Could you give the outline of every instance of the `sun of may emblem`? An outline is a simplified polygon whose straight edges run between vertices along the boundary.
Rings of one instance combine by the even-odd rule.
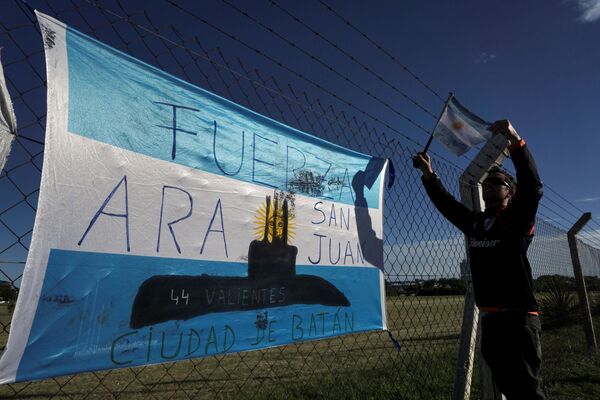
[[[460,130],[465,126],[464,122],[460,121],[456,121],[452,123],[452,128],[456,130]]]
[[[272,242],[273,238],[272,225],[274,217],[276,217],[277,238],[281,238],[283,234],[283,220],[284,216],[283,209],[283,200],[287,199],[290,205],[288,213],[288,240],[292,240],[295,236],[295,227],[294,200],[293,196],[287,193],[276,192],[274,197],[276,203],[272,202],[269,211],[268,219],[269,223],[267,229],[269,229],[268,236],[268,240]],[[261,239],[264,238],[267,218],[267,206],[265,200],[256,211],[254,220],[255,226],[254,232],[257,239]]]

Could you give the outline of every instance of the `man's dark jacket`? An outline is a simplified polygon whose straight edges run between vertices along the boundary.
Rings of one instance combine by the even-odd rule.
[[[482,310],[496,311],[502,309],[520,310],[526,312],[539,310],[533,293],[531,268],[526,254],[533,237],[536,213],[542,194],[542,186],[535,163],[525,144],[522,140],[517,146],[511,146],[511,158],[515,167],[518,187],[509,205],[505,208],[491,209],[478,213],[472,212],[447,192],[437,177],[422,180],[429,196],[438,210],[467,236],[472,277],[476,304]]]

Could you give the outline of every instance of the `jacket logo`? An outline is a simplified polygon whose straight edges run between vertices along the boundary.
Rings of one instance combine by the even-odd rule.
[[[485,231],[489,231],[491,227],[492,227],[495,222],[495,217],[491,217],[484,220],[484,229]]]
[[[497,239],[489,240],[477,240],[473,238],[470,238],[469,243],[469,247],[472,248],[489,248],[496,247],[500,242],[501,241]]]

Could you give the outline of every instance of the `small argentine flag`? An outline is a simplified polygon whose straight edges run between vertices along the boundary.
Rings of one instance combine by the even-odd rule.
[[[446,146],[451,152],[460,157],[471,148],[486,141],[492,137],[492,133],[489,129],[490,123],[482,119],[460,104],[456,98],[451,95],[447,102],[443,112],[434,129],[433,136]]]

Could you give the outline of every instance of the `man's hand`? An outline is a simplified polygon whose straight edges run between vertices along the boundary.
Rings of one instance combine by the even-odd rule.
[[[510,122],[509,120],[498,120],[491,125],[489,129],[494,135],[500,134],[506,137],[509,141],[511,145],[518,144],[521,139],[520,135],[518,133]]]
[[[414,162],[418,164],[425,178],[428,179],[432,176],[433,172],[429,155],[426,153],[417,153],[413,158]]]

